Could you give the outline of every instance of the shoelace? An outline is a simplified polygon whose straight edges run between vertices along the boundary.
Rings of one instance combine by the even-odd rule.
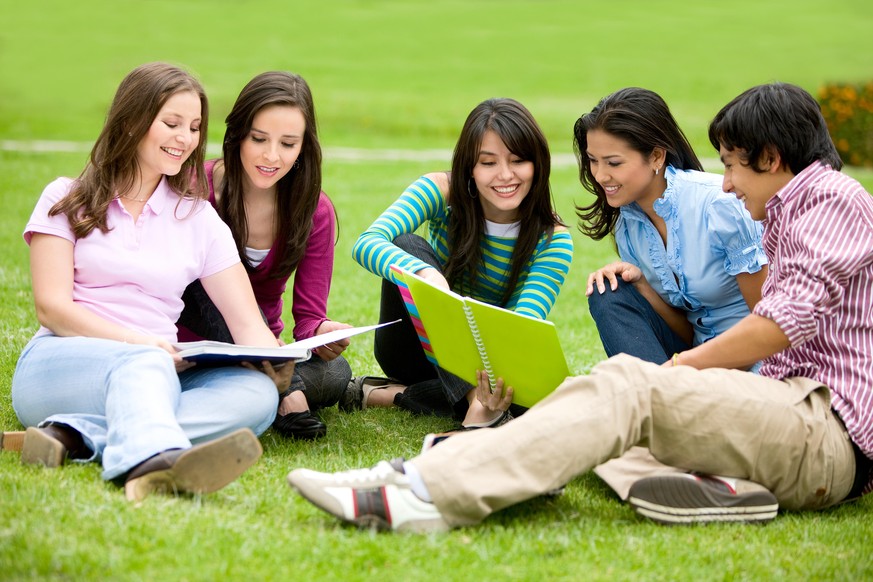
[[[371,468],[350,470],[333,474],[335,478],[351,485],[356,484],[363,484],[375,481],[381,481],[388,482],[393,480],[392,477],[403,476],[402,472],[397,470],[392,464],[387,461],[380,461],[378,464]]]

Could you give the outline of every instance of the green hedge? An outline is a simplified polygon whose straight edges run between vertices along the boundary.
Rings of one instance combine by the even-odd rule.
[[[851,165],[873,167],[873,80],[865,84],[835,83],[824,85],[819,92],[819,102],[831,135],[844,162]]]

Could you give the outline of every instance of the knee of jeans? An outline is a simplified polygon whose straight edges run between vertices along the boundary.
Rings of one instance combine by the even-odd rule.
[[[140,367],[149,367],[157,369],[163,369],[175,374],[175,366],[172,357],[168,352],[161,348],[155,346],[137,345],[131,345],[127,351],[117,358],[115,363],[119,367],[133,366]]]
[[[601,294],[595,285],[593,293],[588,298],[588,306],[589,312],[594,319],[597,320],[607,315],[612,306],[615,293],[608,289],[607,289]]]
[[[607,280],[605,291],[601,294],[595,286],[594,292],[588,297],[588,301],[589,311],[594,318],[607,314],[618,306],[629,303],[632,289],[632,285],[618,279],[618,285],[616,289],[612,291]]]
[[[266,375],[248,384],[248,393],[245,397],[245,401],[248,419],[246,423],[256,435],[260,435],[270,427],[276,416],[279,402],[276,386]]]

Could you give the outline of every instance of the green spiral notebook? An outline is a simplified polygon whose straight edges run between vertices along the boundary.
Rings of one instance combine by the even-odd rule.
[[[554,323],[523,315],[436,287],[419,276],[392,266],[400,281],[399,288],[426,355],[431,362],[475,385],[477,369],[487,371],[493,387],[497,378],[503,378],[505,385],[514,388],[513,402],[529,408],[554,390],[570,374]]]

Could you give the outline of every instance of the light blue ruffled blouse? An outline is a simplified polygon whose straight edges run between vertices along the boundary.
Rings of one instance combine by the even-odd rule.
[[[637,203],[621,207],[615,230],[615,237],[619,254],[623,260],[637,266],[657,293],[668,303],[685,311],[694,331],[693,345],[698,345],[723,332],[750,313],[735,278],[738,273],[755,273],[768,263],[762,244],[762,225],[751,218],[741,201],[721,189],[722,176],[694,171],[677,170],[668,165],[665,172],[667,188],[663,195],[654,205],[655,212],[666,221],[667,229],[666,248],[655,227]]]

